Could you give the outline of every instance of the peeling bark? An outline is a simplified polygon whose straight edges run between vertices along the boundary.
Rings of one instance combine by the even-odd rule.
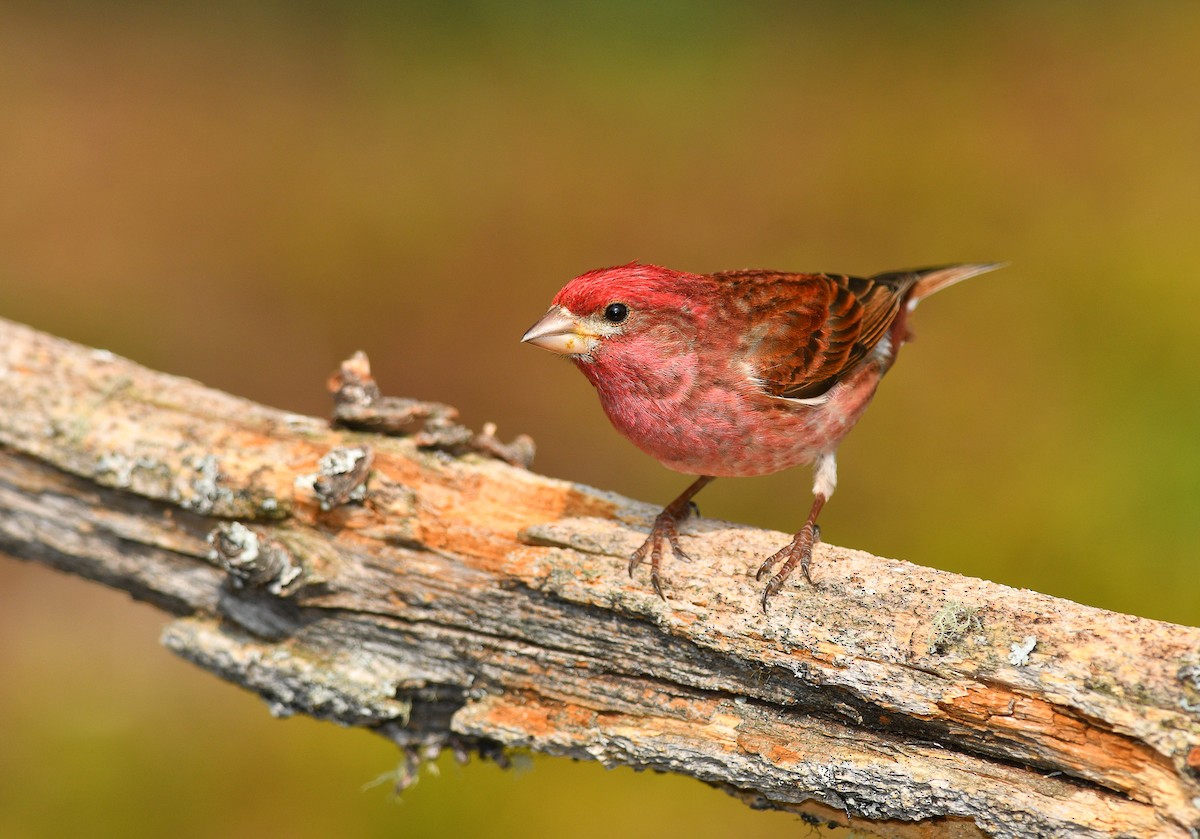
[[[451,408],[381,399],[360,381],[335,380],[344,427],[275,410],[0,320],[0,550],[123,589],[173,615],[162,641],[179,655],[265,697],[275,714],[304,714],[372,729],[398,743],[414,763],[447,747],[498,758],[510,747],[687,774],[726,790],[756,807],[785,809],[888,836],[1196,836],[1200,811],[1200,630],[1123,615],[825,544],[817,547],[821,587],[791,586],[762,615],[752,571],[784,536],[714,521],[691,521],[683,532],[695,562],[674,564],[666,604],[623,567],[657,510],[617,496],[528,472],[528,440],[507,445],[455,425]]]

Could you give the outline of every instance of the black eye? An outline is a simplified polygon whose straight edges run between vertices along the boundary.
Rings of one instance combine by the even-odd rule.
[[[621,303],[611,303],[606,308],[604,312],[604,318],[614,324],[623,322],[628,317],[628,309],[626,305]]]

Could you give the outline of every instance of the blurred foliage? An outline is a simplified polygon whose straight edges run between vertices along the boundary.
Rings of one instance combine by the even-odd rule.
[[[176,4],[5,3],[0,18],[0,314],[288,409],[325,414],[324,376],[353,349],[366,349],[386,391],[456,403],[470,422],[534,434],[541,471],[664,502],[685,484],[616,437],[582,376],[516,340],[571,275],[635,258],[700,271],[750,266],[864,272],[940,262],[1009,259],[1012,266],[928,301],[914,320],[918,333],[841,455],[841,488],[822,519],[829,540],[1148,617],[1200,624],[1195,564],[1200,550],[1200,288],[1195,230],[1200,229],[1200,5],[1153,3],[513,3],[476,1],[445,4],[206,3]],[[394,766],[395,752],[382,740],[305,721],[270,723],[260,702],[176,662],[152,643],[161,618],[92,587],[9,562],[0,566],[0,731],[0,836],[523,834],[749,836],[806,828],[788,815],[755,813],[695,782],[537,759],[525,774],[447,763],[394,804],[385,788],[359,789]],[[706,514],[792,530],[808,504],[808,476],[801,472],[716,484],[701,498]]]

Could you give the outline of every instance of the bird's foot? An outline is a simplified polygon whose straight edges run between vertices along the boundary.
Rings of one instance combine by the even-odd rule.
[[[649,556],[651,568],[650,579],[654,590],[665,602],[665,596],[662,589],[660,571],[664,540],[669,544],[672,552],[679,559],[688,560],[692,558],[680,547],[678,525],[687,517],[692,505],[688,504],[680,510],[673,505],[667,507],[656,518],[649,535],[645,541],[630,557],[628,568],[631,579],[636,568]]]
[[[810,585],[817,586],[810,574],[810,570],[813,547],[820,539],[820,529],[817,525],[809,523],[802,528],[788,545],[765,560],[756,574],[756,580],[760,581],[779,561],[783,560],[783,565],[769,580],[765,586],[761,600],[762,610],[766,613],[769,598],[777,593],[798,564],[804,576]]]

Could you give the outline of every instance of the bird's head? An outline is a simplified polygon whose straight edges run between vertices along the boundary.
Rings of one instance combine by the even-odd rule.
[[[705,315],[704,277],[651,265],[631,264],[591,271],[572,280],[557,293],[548,312],[524,334],[522,341],[571,358],[585,365],[597,362],[648,362],[647,350],[653,348],[656,353],[666,352],[695,330],[694,324]]]

